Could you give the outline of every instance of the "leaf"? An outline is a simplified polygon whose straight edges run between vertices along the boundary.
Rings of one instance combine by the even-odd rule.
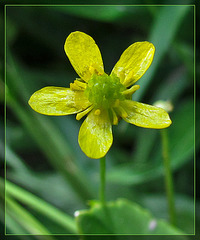
[[[27,233],[42,235],[47,235],[51,233],[35,218],[35,217],[16,202],[10,198],[8,196],[6,199],[6,204],[7,208],[6,208],[8,212],[23,228],[27,230]],[[50,239],[54,239],[53,237],[51,238],[50,236]]]
[[[187,234],[194,234],[194,226],[195,222],[194,215],[194,199],[190,197],[184,195],[176,194],[175,205],[175,209],[176,215],[175,213],[176,221],[176,226],[182,230]],[[144,207],[149,209],[153,214],[156,217],[167,219],[169,218],[168,207],[166,196],[158,194],[144,194],[136,201],[138,202]],[[200,205],[197,201],[195,205],[196,211],[197,213],[200,209]],[[200,217],[196,214],[196,221],[200,222]]]
[[[100,202],[93,202],[90,210],[83,210],[77,212],[76,220],[78,225],[79,233],[82,234],[130,234],[158,234],[158,235],[162,234],[181,235],[185,233],[170,225],[163,220],[158,220],[153,217],[147,210],[142,208],[137,204],[124,199],[119,199],[114,202],[109,202],[103,207]],[[87,240],[87,237],[83,238]]]
[[[16,222],[14,218],[8,214],[6,216],[6,222],[7,234],[20,232],[20,234],[25,234],[28,232],[19,224],[21,223]],[[24,239],[26,240],[25,237]]]
[[[148,87],[161,61],[161,60],[167,51],[169,49],[174,38],[182,21],[189,9],[189,7],[187,6],[162,6],[159,10],[159,14],[156,15],[155,21],[149,37],[149,42],[153,43],[156,49],[155,56],[153,62],[151,66],[147,72],[138,83],[141,86],[140,91],[137,91],[134,95],[134,100],[138,101],[139,100],[141,99]]]
[[[96,6],[92,5],[94,6],[78,6],[56,7],[55,10],[57,10],[74,15],[76,16],[90,19],[95,20],[106,22],[114,22],[121,18],[122,17],[126,17],[127,15],[127,7],[123,6]],[[98,13],[98,14],[95,13],[99,12]]]
[[[175,43],[174,46],[177,54],[180,60],[183,62],[187,69],[190,74],[191,77],[193,77],[194,69],[194,53],[193,46],[191,46],[187,44],[182,42],[177,42],[179,43]]]
[[[74,221],[72,217],[64,213],[58,209],[49,204],[43,200],[21,188],[16,185],[15,185],[8,181],[6,181],[6,191],[8,196],[11,196],[22,202],[22,203],[27,205],[31,208],[42,214],[50,219],[55,223],[59,224],[59,225],[64,227],[67,231],[74,233],[76,233],[76,228],[74,224]],[[28,211],[27,214],[29,214]]]

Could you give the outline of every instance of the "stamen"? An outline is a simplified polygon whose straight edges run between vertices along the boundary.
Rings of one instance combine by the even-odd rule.
[[[121,100],[117,99],[116,100],[113,107],[118,107],[120,102],[120,101]]]
[[[98,116],[99,114],[100,116],[101,111],[102,110],[99,109],[95,110],[94,114]]]
[[[141,87],[139,85],[135,85],[131,87],[132,88],[127,89],[121,93],[124,95],[129,95],[130,94],[131,95]]]
[[[80,88],[85,89],[86,89],[87,85],[86,83],[79,80],[75,80],[75,82]]]
[[[75,80],[74,83],[70,83],[70,89],[75,90],[85,90],[87,86],[87,84],[78,80]]]
[[[116,110],[122,118],[126,118],[128,115],[124,108],[122,106],[118,106],[116,109]]]
[[[127,87],[133,84],[134,82],[133,83],[134,74],[136,74],[132,71],[130,71],[127,76],[126,76],[124,81],[123,84],[126,88]]]
[[[94,65],[93,66],[89,66],[89,71],[93,76],[93,74],[100,75],[101,75],[97,70]]]
[[[92,75],[96,72],[95,71],[94,67],[90,66],[89,67],[89,71]]]
[[[76,115],[76,120],[79,120],[83,117],[93,109],[93,105],[92,105],[86,109],[85,110],[81,112]]]
[[[78,86],[77,88],[77,85],[74,83],[70,83],[70,89],[73,90],[80,90]]]
[[[112,109],[114,108],[111,108],[112,114],[113,120],[112,118],[113,122],[113,125],[117,125],[118,123],[118,118],[116,112]]]

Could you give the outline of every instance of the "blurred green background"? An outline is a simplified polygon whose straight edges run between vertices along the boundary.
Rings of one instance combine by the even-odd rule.
[[[174,109],[170,114],[173,123],[168,130],[171,162],[173,173],[176,205],[177,225],[181,230],[188,234],[194,233],[194,144],[198,157],[200,142],[198,138],[194,142],[194,6],[129,6],[117,5],[115,6],[6,6],[6,146],[7,182],[6,189],[8,201],[6,211],[6,232],[14,234],[39,233],[65,234],[73,232],[73,216],[75,211],[88,208],[88,200],[98,199],[99,173],[99,161],[87,158],[81,150],[78,144],[78,133],[82,120],[76,121],[75,116],[51,117],[38,114],[29,107],[28,101],[32,93],[46,86],[54,86],[67,87],[77,76],[64,51],[64,43],[67,36],[74,31],[82,31],[93,37],[100,49],[103,59],[106,73],[110,73],[122,53],[128,46],[137,41],[150,41],[155,45],[156,51],[154,60],[148,71],[137,83],[142,87],[133,96],[134,100],[150,104],[158,100],[169,100],[173,103]],[[121,121],[118,125],[113,127],[114,142],[107,156],[107,171],[106,196],[107,200],[114,200],[118,198],[126,198],[139,204],[150,211],[157,218],[168,219],[164,179],[164,171],[161,150],[161,141],[160,130],[145,129],[134,126]],[[1,161],[3,161],[4,138],[0,137]],[[4,99],[2,91],[5,81],[0,78],[1,92],[1,109]],[[199,112],[196,112],[196,127],[200,124]],[[197,80],[199,76],[199,58],[196,64]],[[3,119],[1,118],[0,127],[3,133]],[[199,210],[199,195],[195,205]],[[3,62],[1,62],[0,69],[3,72]],[[199,106],[199,95],[195,102]],[[199,211],[195,217],[200,220]],[[3,207],[3,196],[1,196],[1,204]],[[4,217],[0,217],[3,226]],[[4,184],[1,178],[0,185]]]

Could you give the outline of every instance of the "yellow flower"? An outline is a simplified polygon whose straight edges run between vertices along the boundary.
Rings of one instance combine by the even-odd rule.
[[[67,38],[64,47],[66,53],[72,65],[79,76],[74,82],[70,84],[70,88],[56,87],[46,87],[41,89],[33,94],[29,101],[30,106],[37,112],[41,114],[59,116],[63,115],[76,114],[76,119],[79,120],[84,116],[88,114],[80,129],[78,138],[79,144],[83,152],[90,158],[101,158],[106,155],[111,146],[113,141],[112,130],[112,125],[117,125],[120,118],[122,118],[127,122],[140,127],[160,129],[168,127],[171,123],[168,113],[162,109],[157,107],[133,101],[131,99],[132,94],[139,89],[139,85],[132,86],[136,81],[140,79],[149,67],[153,59],[155,49],[153,44],[148,42],[137,42],[128,47],[123,53],[113,69],[110,75],[104,73],[103,63],[100,51],[94,40],[88,35],[82,32],[77,31],[71,33]]]

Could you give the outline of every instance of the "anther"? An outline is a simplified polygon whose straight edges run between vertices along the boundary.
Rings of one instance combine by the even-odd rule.
[[[133,83],[134,76],[134,72],[132,71],[130,71],[127,76],[126,76],[124,81],[123,84],[126,88],[127,87],[131,85],[137,81],[134,81]]]
[[[95,71],[94,67],[90,66],[89,67],[89,72],[93,75]]]
[[[94,114],[98,116],[99,114],[100,116],[101,110],[100,109],[96,109],[94,113]]]
[[[82,90],[86,89],[87,85],[87,84],[78,80],[75,80],[74,83],[70,83],[70,89],[75,90]]]
[[[118,118],[116,112],[112,109],[114,108],[111,108],[112,114],[113,125],[117,125],[118,123]]]
[[[77,86],[78,86],[82,89],[86,89],[87,85],[85,82],[81,82],[80,80],[76,80],[73,82],[75,82]]]
[[[131,87],[132,88],[127,89],[121,93],[124,95],[129,95],[130,94],[131,95],[141,87],[139,85],[135,85]]]
[[[95,74],[99,76],[103,74],[101,71],[97,70],[98,68],[98,66],[95,66],[95,63],[93,66],[89,66],[89,71],[91,74],[91,75]]]
[[[120,101],[121,100],[117,99],[116,100],[113,107],[118,107],[120,102]]]
[[[70,83],[70,89],[73,90],[79,90],[79,89],[74,83]]]
[[[126,118],[128,115],[126,111],[125,111],[123,107],[119,106],[118,106],[116,110],[117,110],[122,118]]]
[[[79,120],[83,117],[93,109],[93,105],[92,105],[86,109],[85,110],[81,112],[76,115],[76,120]]]

